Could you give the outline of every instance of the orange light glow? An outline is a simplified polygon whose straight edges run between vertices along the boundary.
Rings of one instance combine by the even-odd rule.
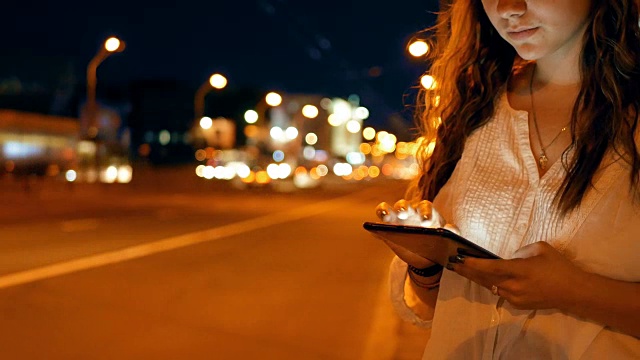
[[[204,161],[206,158],[206,153],[204,150],[200,149],[195,152],[195,156],[196,160],[200,161]]]
[[[377,178],[380,174],[380,169],[376,166],[372,166],[368,169],[368,173],[371,178]]]
[[[255,172],[251,171],[247,177],[241,178],[241,181],[244,183],[252,183],[256,180],[256,176]]]
[[[318,173],[318,169],[315,167],[310,170],[309,175],[312,179],[317,180],[321,178],[320,174]]]
[[[141,144],[138,148],[138,154],[143,157],[148,157],[151,151],[151,148],[149,144],[145,143],[143,144]]]
[[[391,176],[393,172],[393,166],[390,164],[384,164],[382,168],[382,174],[384,174],[386,176]]]
[[[253,138],[257,136],[259,131],[258,127],[254,125],[247,125],[244,130],[244,134],[249,138]]]
[[[261,170],[257,172],[255,176],[256,178],[256,182],[259,184],[266,184],[270,182],[272,180],[271,179],[268,174],[265,170]]]
[[[366,155],[371,153],[371,145],[367,143],[361,143],[359,147],[360,152]]]
[[[205,149],[204,150],[206,154],[206,159],[210,159],[214,158],[215,153],[215,149],[211,147],[208,147]]]

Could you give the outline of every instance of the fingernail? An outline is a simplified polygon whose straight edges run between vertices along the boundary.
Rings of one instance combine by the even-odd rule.
[[[463,255],[457,255],[456,258],[457,262],[461,264],[464,264],[465,260],[465,256]]]
[[[465,256],[463,255],[457,255],[455,256],[450,256],[448,259],[450,263],[460,264],[464,264],[465,258]]]
[[[447,269],[451,271],[454,271],[454,267],[452,263],[448,263],[446,266]]]

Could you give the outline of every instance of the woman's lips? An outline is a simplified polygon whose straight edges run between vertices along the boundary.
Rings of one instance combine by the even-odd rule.
[[[527,29],[507,31],[507,33],[511,39],[518,41],[522,41],[527,39],[534,35],[537,32],[538,28],[536,27],[534,28],[529,28]]]

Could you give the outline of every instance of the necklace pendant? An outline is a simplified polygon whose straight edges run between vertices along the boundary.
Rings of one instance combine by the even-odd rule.
[[[545,170],[547,166],[548,160],[548,159],[544,153],[542,153],[539,158],[538,160],[540,168],[543,170]]]

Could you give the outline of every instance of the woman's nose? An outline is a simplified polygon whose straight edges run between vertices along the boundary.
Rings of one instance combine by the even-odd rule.
[[[499,0],[497,6],[497,11],[502,18],[507,19],[515,17],[520,17],[526,12],[527,8],[527,4],[526,0]]]

